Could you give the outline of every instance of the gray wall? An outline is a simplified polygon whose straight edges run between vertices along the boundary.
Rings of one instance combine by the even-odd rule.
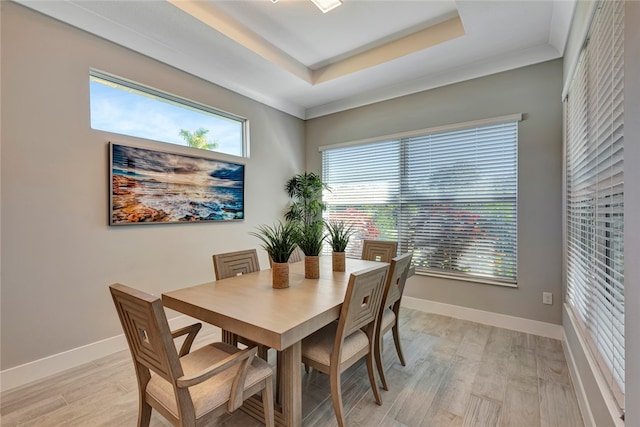
[[[288,201],[283,188],[286,179],[304,167],[304,122],[123,48],[12,3],[3,1],[1,18],[2,78],[1,228],[2,232],[1,299],[2,370],[121,334],[120,328],[107,286],[114,282],[121,282],[157,294],[167,290],[213,280],[211,253],[259,246],[257,239],[247,234],[258,224],[271,223],[280,217]],[[249,118],[251,126],[251,158],[246,160],[246,220],[234,223],[184,224],[108,227],[108,141],[149,144],[145,141],[89,129],[89,70],[90,66]],[[194,153],[195,149],[167,146],[173,150]],[[260,250],[262,267],[268,267],[267,255]]]
[[[518,289],[424,276],[415,276],[408,281],[405,295],[418,298],[557,324],[561,324],[561,263],[562,113],[561,95],[562,83],[562,60],[556,60],[544,63],[452,85],[308,121],[306,128],[306,169],[320,171],[321,163],[320,146],[401,132],[518,113],[524,113],[524,119],[519,126],[518,181],[519,190],[518,213]],[[555,296],[554,305],[542,305],[542,291],[552,292]]]

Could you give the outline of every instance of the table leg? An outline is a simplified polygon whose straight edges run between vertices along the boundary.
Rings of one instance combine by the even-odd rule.
[[[285,425],[293,427],[299,427],[302,423],[302,407],[301,396],[302,392],[301,377],[301,342],[298,342],[283,350],[280,355],[281,360],[280,363],[282,369],[281,382],[281,394],[282,415]]]
[[[222,341],[233,346],[237,346],[238,342],[238,338],[236,334],[233,333],[223,329],[222,332]]]

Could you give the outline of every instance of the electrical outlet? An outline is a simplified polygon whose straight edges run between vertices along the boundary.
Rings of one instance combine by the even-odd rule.
[[[543,304],[550,305],[554,304],[553,303],[553,294],[550,292],[543,292]]]

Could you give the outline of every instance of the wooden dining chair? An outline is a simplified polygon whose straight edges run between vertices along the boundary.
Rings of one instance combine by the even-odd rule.
[[[302,252],[299,247],[296,246],[294,250],[288,260],[288,263],[292,263],[299,262],[303,260],[302,256]]]
[[[302,256],[302,252],[299,247],[296,246],[289,258],[288,261],[289,264],[299,262],[303,260]],[[271,258],[269,255],[269,261],[271,268],[273,263]]]
[[[375,261],[390,262],[392,258],[397,255],[397,242],[393,241],[369,240],[363,240],[363,246],[361,259],[366,260]]]
[[[161,300],[157,297],[120,284],[113,284],[109,288],[133,358],[138,385],[139,397],[138,426],[149,426],[152,409],[156,410],[175,426],[196,426],[205,425],[224,411],[232,412],[239,408],[248,397],[260,392],[264,409],[265,425],[274,426],[272,379],[272,368],[264,361],[256,357],[256,347],[242,350],[224,343],[217,342],[190,352],[191,346],[201,326],[200,322],[173,332],[169,328]],[[187,335],[178,353],[173,339]]]
[[[333,405],[338,423],[341,427],[346,426],[342,401],[340,374],[355,363],[365,356],[370,383],[377,405],[382,404],[374,372],[374,346],[376,321],[380,310],[389,265],[380,265],[351,274],[338,321],[333,322],[304,339],[302,343],[302,360],[307,369],[311,367],[330,376],[330,382]]]
[[[253,272],[259,271],[260,267],[256,249],[251,249],[249,250],[244,250],[219,254],[215,254],[212,256],[216,280],[219,280]]]
[[[212,255],[216,280],[220,280],[244,274],[255,272],[260,270],[258,258],[256,249],[251,249]],[[239,343],[249,347],[258,347],[258,356],[267,361],[269,347],[255,342],[244,337],[235,335],[223,330],[222,332],[223,336],[230,335],[232,336],[225,340],[235,345]]]
[[[388,390],[388,386],[385,375],[382,354],[383,336],[391,329],[393,329],[393,338],[397,354],[402,365],[406,366],[399,335],[399,317],[400,304],[405,285],[409,272],[412,256],[411,252],[394,258],[391,261],[383,295],[383,300],[377,320],[375,344],[375,356],[377,368],[382,384],[383,390]]]

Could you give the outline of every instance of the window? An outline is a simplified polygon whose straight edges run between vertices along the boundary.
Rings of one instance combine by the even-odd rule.
[[[567,263],[566,268],[567,300],[583,334],[619,405],[623,407],[625,367],[624,310],[624,242],[623,217],[624,202],[623,155],[623,85],[624,81],[623,46],[624,2],[602,2],[592,21],[588,39],[570,86],[566,103],[566,227]]]
[[[378,141],[322,147],[323,179],[332,189],[324,197],[327,207],[326,216],[330,219],[342,219],[354,225],[357,231],[347,250],[349,256],[360,257],[362,239],[398,240],[400,252],[412,252],[417,272],[449,276],[514,286],[517,279],[517,126],[520,114],[490,120],[384,138]]]
[[[107,74],[91,70],[90,75],[90,97],[91,127],[94,129],[203,149],[239,156],[248,156],[246,136],[249,123],[246,119],[191,101]]]

